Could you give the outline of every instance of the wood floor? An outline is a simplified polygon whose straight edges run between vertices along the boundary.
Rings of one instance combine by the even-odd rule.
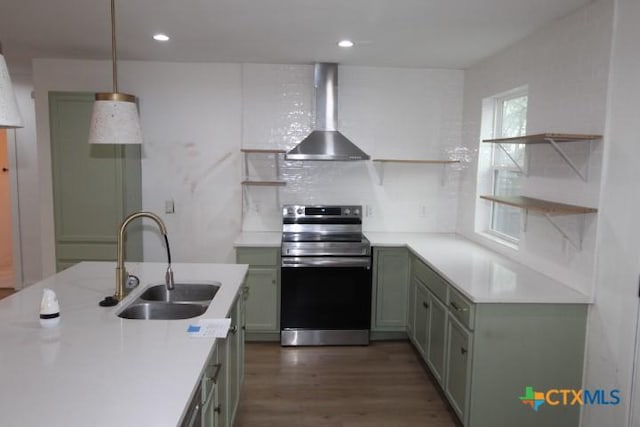
[[[15,290],[10,288],[0,288],[0,300],[6,297],[15,293]]]
[[[282,348],[276,343],[246,343],[246,372],[235,427],[363,427],[458,426],[458,422],[419,360],[418,356],[408,342],[376,342],[367,347],[320,347]]]

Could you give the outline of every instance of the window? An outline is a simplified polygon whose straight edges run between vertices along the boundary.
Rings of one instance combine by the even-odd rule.
[[[496,196],[509,196],[521,194],[522,171],[516,164],[523,165],[525,149],[523,144],[490,144],[492,149],[490,170],[491,176],[491,193]],[[494,110],[495,114],[493,129],[494,138],[505,138],[519,136],[526,134],[527,96],[526,91],[518,90],[507,95],[494,98],[495,102]],[[492,203],[490,217],[489,232],[508,241],[517,242],[520,237],[521,209],[501,204]]]

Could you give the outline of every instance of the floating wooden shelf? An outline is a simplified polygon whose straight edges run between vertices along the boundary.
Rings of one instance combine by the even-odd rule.
[[[283,154],[287,152],[286,150],[274,149],[260,149],[246,148],[242,148],[240,151],[244,153],[249,153],[270,154]]]
[[[523,196],[512,196],[508,197],[504,196],[499,196],[481,195],[480,198],[494,202],[507,205],[548,214],[563,215],[595,213],[598,209],[566,204],[537,199]]]
[[[430,159],[373,159],[372,162],[376,163],[380,166],[375,167],[378,173],[379,181],[379,185],[382,185],[384,180],[384,165],[387,163],[416,164],[436,164],[443,165],[441,181],[444,186],[446,172],[444,166],[450,164],[460,163],[460,160],[452,160]]]
[[[549,143],[550,139],[558,143],[561,142],[566,142],[589,141],[602,139],[602,135],[584,134],[573,134],[551,133],[540,133],[542,134],[527,135],[509,138],[487,139],[483,140],[483,142],[490,143],[513,144],[542,144]]]
[[[588,143],[589,155],[591,154],[591,142],[602,139],[602,135],[588,134],[573,134],[551,133],[541,133],[543,134],[525,135],[516,137],[492,139],[486,139],[482,142],[499,144],[498,145],[525,176],[529,175],[523,169],[502,145],[505,144],[549,144],[562,158],[568,165],[584,182],[588,182],[589,162],[588,160],[583,171],[574,163],[558,144],[569,142],[578,142],[582,141]]]
[[[460,163],[460,160],[423,160],[401,159],[373,159],[372,162],[391,163],[405,163],[428,164],[445,164]]]
[[[284,186],[286,185],[286,181],[276,180],[245,180],[241,182],[242,185],[261,186]]]
[[[511,206],[523,209],[525,213],[524,222],[524,229],[526,230],[527,219],[529,210],[541,213],[556,230],[577,250],[581,250],[584,230],[584,214],[596,213],[597,209],[593,208],[560,203],[543,200],[522,196],[501,197],[497,196],[481,195],[480,198],[494,202]],[[577,237],[571,237],[577,233],[572,233],[567,230],[558,222],[554,219],[554,215],[577,215],[581,215],[578,226]]]

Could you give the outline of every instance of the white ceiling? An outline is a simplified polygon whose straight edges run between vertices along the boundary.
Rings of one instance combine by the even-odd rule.
[[[407,67],[463,68],[513,43],[547,24],[576,10],[592,0],[120,0],[116,2],[118,27],[119,59],[195,62],[309,63],[327,61],[356,65]],[[109,0],[0,0],[0,36],[8,63],[15,68],[27,67],[32,57],[110,59]],[[150,39],[155,32],[164,32],[173,37],[169,43],[161,44]],[[335,43],[342,38],[353,39],[358,44],[349,50],[338,48]]]

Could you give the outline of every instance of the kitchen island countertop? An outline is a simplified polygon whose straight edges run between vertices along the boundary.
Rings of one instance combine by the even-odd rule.
[[[458,290],[472,301],[478,303],[545,303],[588,304],[592,302],[592,298],[525,265],[521,264],[454,233],[371,232],[364,231],[365,236],[370,240],[373,247],[407,247],[420,259],[426,263],[447,280]],[[236,241],[236,247],[281,247],[281,232],[243,232]]]
[[[127,263],[128,271],[140,278],[142,284],[117,306],[105,308],[97,306],[102,297],[113,294],[115,287],[115,262],[84,262],[33,285],[1,301],[0,308],[0,425],[49,426],[176,426],[197,385],[208,357],[215,343],[215,338],[190,338],[186,332],[187,326],[201,318],[222,318],[227,316],[246,274],[247,265],[217,264],[173,264],[176,282],[219,281],[222,285],[204,315],[192,319],[178,320],[128,320],[117,317],[116,313],[140,294],[149,283],[163,283],[166,263]],[[60,302],[61,324],[48,330],[39,325],[39,311],[43,288],[54,289]]]

